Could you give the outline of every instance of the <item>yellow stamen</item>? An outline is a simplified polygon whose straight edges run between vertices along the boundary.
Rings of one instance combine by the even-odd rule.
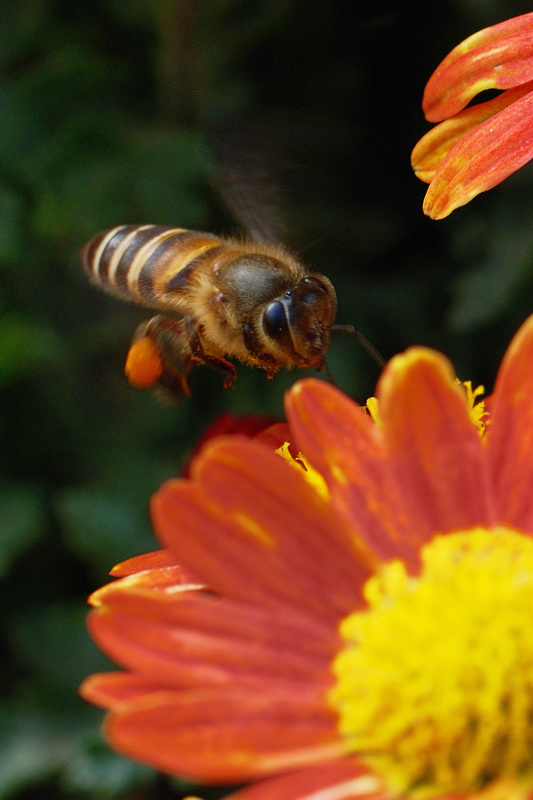
[[[402,562],[396,561],[384,566],[380,574],[367,582],[364,594],[370,608],[347,617],[339,628],[345,646],[332,664],[337,681],[328,698],[339,715],[339,729],[350,750],[356,752],[395,792],[415,798],[441,797],[450,794],[469,795],[481,791],[483,796],[513,800],[529,796],[533,789],[533,539],[507,528],[500,527],[490,530],[482,528],[437,537],[422,550],[423,567],[418,578],[408,575]],[[503,785],[507,794],[499,794]]]
[[[485,393],[484,387],[481,385],[473,389],[471,381],[460,381],[457,377],[456,384],[461,386],[465,389],[467,403],[471,420],[477,427],[481,436],[485,432],[485,428],[488,421],[483,417],[488,417],[488,413],[485,408],[485,401],[481,400],[476,403],[476,399]]]
[[[381,426],[382,423],[381,418],[378,399],[375,397],[369,397],[366,402],[366,409],[376,425]]]
[[[279,455],[289,464],[299,470],[303,470],[303,474],[306,479],[323,499],[328,500],[330,497],[329,489],[325,480],[319,472],[311,466],[308,460],[300,452],[294,459],[290,451],[290,443],[286,442],[274,452]]]

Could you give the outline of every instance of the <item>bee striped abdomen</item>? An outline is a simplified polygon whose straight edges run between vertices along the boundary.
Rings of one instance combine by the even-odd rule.
[[[189,230],[155,225],[126,225],[102,232],[92,239],[83,250],[82,257],[85,269],[93,281],[102,288],[123,298],[159,307],[166,305],[174,307],[177,295],[186,289],[188,280],[194,273],[203,257],[222,246],[222,240],[212,235]]]
[[[325,276],[310,273],[300,261],[277,244],[260,241],[221,237],[208,233],[158,225],[123,225],[102,232],[92,238],[82,251],[83,266],[93,283],[114,296],[156,308],[159,312],[136,327],[124,370],[131,385],[144,388],[154,387],[165,395],[176,399],[191,394],[187,378],[193,367],[201,363],[224,374],[224,387],[231,387],[238,373],[231,359],[263,369],[271,379],[280,368],[304,367],[328,370],[325,358],[334,324],[337,302],[334,288]]]

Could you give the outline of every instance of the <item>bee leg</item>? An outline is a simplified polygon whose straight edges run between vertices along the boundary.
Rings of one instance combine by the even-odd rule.
[[[189,343],[183,321],[157,315],[139,326],[135,332],[126,362],[125,371],[129,381],[133,385],[140,388],[161,387],[165,396],[175,400],[191,394],[187,379],[192,366]]]
[[[254,364],[263,369],[267,372],[267,378],[273,379],[280,366],[278,360],[273,356],[264,352],[261,348],[253,329],[251,323],[246,323],[243,327],[243,340],[246,347],[251,356],[251,360]]]
[[[206,365],[217,371],[221,372],[225,375],[223,383],[224,388],[231,388],[237,376],[237,371],[234,364],[222,357],[205,352],[200,336],[201,327],[191,317],[187,317],[183,320],[190,349],[190,356],[191,360],[197,363]]]

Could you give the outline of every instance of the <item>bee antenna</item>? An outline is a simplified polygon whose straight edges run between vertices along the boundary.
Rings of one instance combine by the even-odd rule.
[[[386,360],[374,346],[361,332],[357,330],[351,325],[335,324],[329,327],[329,331],[340,331],[352,334],[354,334],[362,346],[378,365],[379,367],[384,368],[386,364]]]

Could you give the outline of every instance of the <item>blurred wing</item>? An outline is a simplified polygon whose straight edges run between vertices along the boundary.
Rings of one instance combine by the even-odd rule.
[[[218,168],[215,183],[228,209],[242,228],[257,241],[282,244],[286,238],[283,210],[285,205],[283,197],[283,173],[287,171],[282,154],[282,142],[275,125],[267,125],[240,119],[220,125],[213,135],[212,144]]]

